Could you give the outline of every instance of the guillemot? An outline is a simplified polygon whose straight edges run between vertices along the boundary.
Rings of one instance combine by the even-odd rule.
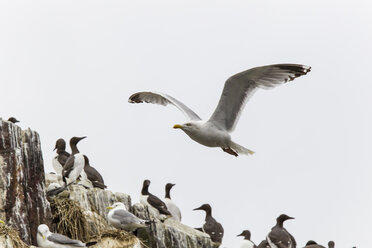
[[[241,243],[240,248],[257,248],[257,246],[253,243],[254,242],[250,240],[251,238],[251,234],[249,230],[242,230],[244,231],[240,234],[236,236],[243,236],[244,238]]]
[[[267,240],[271,248],[295,248],[296,246],[296,242],[294,238],[283,226],[283,222],[290,219],[295,219],[292,217],[290,217],[284,214],[282,214],[276,219],[277,221],[276,225],[272,228],[270,233],[267,236]]]
[[[54,169],[57,174],[58,175],[62,175],[63,168],[66,162],[70,155],[69,153],[65,151],[66,147],[66,143],[64,139],[61,138],[56,141],[56,142],[54,150],[57,150],[57,156],[54,157],[52,161],[52,164]]]
[[[82,155],[84,156],[84,167],[81,173],[81,184],[86,187],[89,188],[90,188],[94,187],[104,189],[108,187],[104,184],[104,182],[103,178],[101,175],[94,167],[90,166],[89,160],[87,156],[86,155]]]
[[[171,214],[167,208],[166,204],[161,200],[153,194],[149,193],[148,189],[150,184],[150,180],[144,180],[140,198],[140,201],[144,206],[148,206],[150,211],[154,213],[156,217],[161,218],[160,215],[172,216],[171,215]]]
[[[204,204],[198,208],[193,209],[194,211],[197,210],[203,210],[206,212],[205,223],[202,228],[204,232],[208,234],[211,238],[212,241],[221,244],[222,242],[223,237],[224,233],[224,230],[221,224],[215,220],[212,216],[212,209],[210,205],[208,204]]]
[[[76,181],[82,171],[84,167],[85,162],[83,154],[80,153],[77,147],[77,143],[81,140],[87,137],[85,136],[83,137],[74,137],[70,139],[70,145],[72,153],[71,154],[67,160],[64,166],[62,174],[65,184],[68,185]]]
[[[167,183],[165,187],[165,194],[164,203],[166,204],[167,208],[171,214],[173,218],[179,222],[181,222],[181,214],[180,210],[177,205],[173,202],[170,195],[170,191],[175,184],[169,183]]]

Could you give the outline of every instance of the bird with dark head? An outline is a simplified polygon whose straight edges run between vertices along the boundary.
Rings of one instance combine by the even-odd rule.
[[[87,183],[85,185],[83,181],[83,184],[84,186],[89,185],[88,189],[89,188],[95,187],[97,188],[104,189],[108,187],[104,184],[104,182],[103,178],[101,175],[95,168],[90,165],[88,157],[85,155],[83,155],[85,164],[84,163],[84,168],[81,174],[82,178],[82,181],[86,180]]]
[[[173,201],[171,198],[170,194],[170,190],[177,184],[167,183],[165,187],[165,194],[164,203],[166,204],[167,208],[172,215],[172,218],[180,222],[181,222],[181,218],[182,218],[180,209],[179,208]]]
[[[267,236],[267,240],[270,246],[270,247],[274,248],[278,247],[283,248],[296,248],[296,242],[293,236],[283,227],[283,223],[287,220],[291,219],[295,219],[285,214],[281,214],[276,220],[276,225],[272,228],[270,233]]]
[[[156,217],[160,219],[164,219],[165,218],[160,215],[172,216],[168,209],[167,208],[166,204],[156,196],[152,194],[148,191],[149,186],[151,182],[148,179],[144,180],[143,185],[141,192],[140,201],[144,206],[148,206],[149,210],[151,210],[153,214],[154,213]]]
[[[8,121],[13,123],[14,124],[19,122],[16,118],[12,117],[11,116],[8,120]]]
[[[224,230],[221,224],[215,220],[212,216],[212,209],[210,205],[208,204],[203,204],[203,205],[197,208],[193,209],[194,211],[197,210],[203,210],[206,212],[205,223],[202,228],[202,230],[210,236],[212,241],[217,243],[221,245],[224,233]]]
[[[77,147],[77,145],[81,140],[86,138],[86,136],[83,137],[72,137],[70,140],[70,145],[72,153],[71,154],[64,165],[62,173],[63,179],[63,180],[67,186],[68,185],[76,181],[77,179],[80,175],[84,167],[85,161],[83,154],[80,153]]]
[[[316,242],[312,240],[309,240],[306,244],[304,248],[325,248],[324,246],[320,245]]]
[[[329,241],[328,243],[328,247],[330,248],[334,248],[335,246],[335,242],[333,241]]]
[[[53,167],[57,174],[57,175],[61,175],[62,173],[63,168],[67,160],[70,155],[69,153],[65,151],[66,147],[66,143],[64,139],[61,138],[56,141],[56,142],[54,150],[57,150],[57,156],[54,157],[52,161],[52,163]]]
[[[240,234],[236,236],[243,236],[244,238],[241,243],[240,248],[257,248],[257,246],[250,240],[251,238],[251,234],[249,230],[242,230],[244,231]]]

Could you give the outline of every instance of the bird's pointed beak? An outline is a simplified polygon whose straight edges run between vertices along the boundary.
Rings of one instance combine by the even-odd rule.
[[[182,125],[179,124],[176,124],[172,127],[175,128],[173,129],[182,128]]]
[[[199,207],[194,209],[193,210],[193,211],[197,210],[201,210],[201,208]]]
[[[106,207],[106,209],[110,209],[110,210],[114,208],[110,206],[108,207]]]
[[[42,235],[43,239],[45,240],[46,239],[45,235]]]
[[[237,235],[237,237],[241,236],[245,236],[243,234],[243,231],[241,234]]]
[[[5,224],[5,222],[1,220],[0,221],[1,224]]]

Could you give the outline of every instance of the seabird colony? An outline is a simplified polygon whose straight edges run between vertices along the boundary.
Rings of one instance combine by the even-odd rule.
[[[258,88],[271,88],[292,80],[308,73],[312,67],[295,64],[278,64],[253,68],[231,76],[226,82],[219,102],[216,109],[208,121],[202,121],[198,115],[182,103],[170,96],[165,94],[152,92],[139,92],[134,94],[129,98],[129,102],[134,103],[148,102],[162,105],[173,104],[185,114],[189,121],[182,125],[176,124],[173,128],[180,128],[193,140],[203,145],[211,147],[221,147],[223,151],[235,156],[239,154],[254,154],[251,150],[237,144],[231,140],[229,133],[233,131],[236,124],[247,100]],[[69,185],[80,179],[81,184],[87,188],[96,187],[103,189],[107,187],[98,171],[90,165],[88,157],[79,152],[77,145],[84,137],[74,137],[70,139],[71,155],[66,151],[66,142],[62,139],[57,139],[55,147],[57,154],[53,159],[53,167],[58,175],[62,174],[66,186],[62,189],[58,184],[50,184],[48,190],[53,194],[58,193]],[[140,198],[140,202],[157,218],[162,221],[169,217],[181,222],[181,213],[179,207],[171,200],[170,191],[175,184],[170,183],[166,184],[164,202],[149,192],[150,180],[144,180]],[[282,214],[277,218],[276,223],[267,236],[257,247],[251,239],[251,234],[249,230],[244,230],[239,236],[244,236],[240,248],[296,248],[296,242],[294,238],[283,226],[284,221],[295,218]],[[138,228],[146,228],[152,222],[140,218],[128,211],[123,203],[117,202],[108,207],[109,211],[107,217],[109,224],[116,228],[135,233]],[[38,227],[37,239],[39,247],[89,247],[97,242],[84,243],[50,231],[47,225],[43,224]],[[222,243],[224,232],[223,226],[212,217],[212,208],[208,203],[193,210],[204,210],[206,213],[204,226],[196,229],[206,233],[210,236],[212,241],[218,244]],[[305,248],[324,248],[312,240],[307,242]],[[334,248],[334,241],[329,241],[328,248]],[[13,123],[19,122],[14,118],[8,118]]]
[[[249,97],[259,88],[271,88],[295,79],[296,78],[307,74],[312,67],[298,64],[276,64],[266,66],[256,67],[236,74],[230,77],[225,83],[221,97],[215,111],[207,121],[203,121],[196,113],[181,102],[174,98],[166,94],[154,92],[137,92],[130,96],[128,100],[131,103],[144,103],[142,102],[164,105],[172,104],[177,107],[188,119],[187,123],[174,125],[174,127],[182,130],[193,140],[207,147],[220,147],[225,152],[235,156],[242,154],[253,154],[254,152],[232,141],[230,134],[234,129],[238,121],[240,115]]]

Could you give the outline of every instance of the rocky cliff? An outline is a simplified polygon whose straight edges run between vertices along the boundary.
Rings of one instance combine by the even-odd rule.
[[[36,234],[37,226],[42,223],[48,224],[51,230],[85,242],[94,240],[99,242],[93,247],[154,247],[158,248],[173,247],[181,248],[186,247],[214,247],[208,235],[170,219],[161,222],[153,217],[145,207],[140,204],[132,205],[130,196],[123,193],[114,193],[110,191],[95,188],[87,189],[80,185],[72,185],[58,196],[46,199],[45,188],[51,183],[58,182],[56,175],[39,173],[44,170],[39,135],[29,129],[24,131],[12,123],[0,119],[0,220],[4,220],[8,225],[0,224],[0,247],[26,247],[31,244],[36,245]],[[153,220],[147,229],[139,230],[137,236],[114,229],[106,221],[108,210],[105,208],[118,201],[123,202],[133,213],[142,218]]]

